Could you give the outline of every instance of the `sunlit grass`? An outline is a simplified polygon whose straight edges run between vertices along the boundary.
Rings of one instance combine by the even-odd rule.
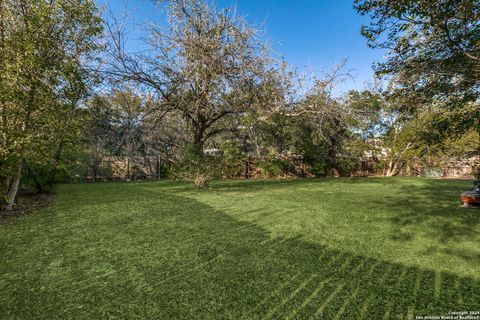
[[[0,227],[1,254],[0,275],[0,319],[102,319],[106,318],[213,319],[358,319],[411,318],[415,315],[438,315],[460,310],[479,310],[480,303],[480,211],[459,209],[458,193],[469,188],[469,182],[402,178],[386,179],[348,179],[233,181],[213,182],[209,190],[199,191],[186,184],[169,182],[120,184],[72,185],[61,186],[54,204],[49,208]]]

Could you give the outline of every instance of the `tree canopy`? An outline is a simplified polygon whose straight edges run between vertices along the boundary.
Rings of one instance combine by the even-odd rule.
[[[444,0],[440,1],[414,0],[391,1],[387,0],[355,0],[355,7],[360,14],[367,15],[371,18],[370,24],[363,27],[361,32],[366,38],[370,46],[374,48],[383,48],[388,50],[387,60],[376,65],[377,74],[393,75],[396,86],[415,98],[427,103],[434,99],[440,98],[449,103],[472,101],[476,101],[479,95],[480,83],[480,3],[475,0]]]
[[[78,104],[90,89],[93,80],[87,64],[94,59],[93,53],[99,48],[96,40],[102,29],[102,22],[94,1],[86,0],[60,0],[56,1],[30,0],[1,0],[0,5],[0,170],[3,192],[7,206],[12,204],[16,195],[23,167],[33,162],[44,161],[48,162],[52,159],[58,157],[65,144],[70,143],[75,131],[73,123],[81,118],[77,111]]]

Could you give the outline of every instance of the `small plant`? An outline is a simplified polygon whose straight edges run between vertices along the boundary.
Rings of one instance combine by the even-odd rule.
[[[199,189],[207,189],[208,187],[208,178],[205,176],[201,175],[201,176],[196,177],[194,181],[194,185]]]

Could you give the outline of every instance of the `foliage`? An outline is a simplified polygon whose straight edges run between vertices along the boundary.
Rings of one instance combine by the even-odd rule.
[[[200,0],[175,0],[168,3],[168,27],[166,31],[162,26],[150,25],[147,43],[148,50],[139,55],[132,55],[124,51],[120,44],[123,40],[124,34],[118,25],[111,28],[110,64],[107,72],[120,81],[132,81],[145,91],[157,99],[156,108],[166,113],[178,114],[186,125],[186,143],[195,148],[199,156],[202,152],[206,143],[219,134],[235,130],[239,116],[263,103],[261,89],[268,93],[268,87],[273,81],[275,65],[269,54],[269,50],[258,35],[258,31],[232,10],[221,10],[215,7],[214,1]]]
[[[376,73],[381,76],[386,75],[390,80],[388,96],[398,114],[404,117],[400,123],[401,132],[395,129],[388,134],[385,141],[393,154],[388,168],[387,175],[394,175],[398,168],[416,157],[421,157],[428,167],[437,166],[441,159],[453,155],[446,146],[452,146],[452,140],[465,140],[465,136],[471,136],[473,130],[480,134],[480,109],[478,103],[480,83],[480,2],[473,0],[422,1],[355,0],[355,7],[359,13],[370,16],[371,20],[369,25],[362,28],[362,32],[371,47],[387,49],[389,53],[386,60],[376,65]],[[454,147],[456,151],[464,152],[479,148],[470,146],[473,139],[468,143],[462,143]]]
[[[1,208],[8,204],[7,191],[5,190],[1,190],[0,195],[0,208]],[[2,187],[3,189],[3,186]]]
[[[257,160],[258,161],[257,165],[262,171],[266,176],[273,177],[279,177],[288,175],[289,173],[293,173],[295,168],[291,162],[287,159],[278,156],[274,154],[269,154],[264,156]]]
[[[248,156],[242,151],[240,145],[233,141],[225,141],[221,146],[222,153],[221,158],[222,163],[221,166],[222,177],[231,178],[240,176],[245,166],[246,161],[248,160]]]
[[[353,175],[358,168],[359,166],[360,160],[360,156],[356,155],[347,155],[349,156],[340,157],[337,161],[337,166],[339,175],[345,177],[349,177]]]
[[[138,29],[145,33],[143,50],[129,50],[128,34],[115,16],[105,22],[108,39],[104,48],[98,39],[104,25],[93,0],[49,1],[0,0],[0,122],[0,193],[12,205],[21,178],[42,192],[69,175],[72,182],[93,175],[94,179],[109,169],[101,166],[111,156],[134,157],[157,156],[165,160],[162,169],[172,178],[192,181],[241,176],[249,162],[255,163],[268,176],[304,175],[311,176],[350,176],[358,169],[360,161],[368,157],[388,176],[406,173],[418,175],[415,167],[438,168],[450,157],[460,157],[478,148],[478,136],[480,132],[478,19],[479,5],[471,0],[419,1],[355,0],[355,7],[361,14],[370,15],[372,23],[361,30],[370,46],[391,49],[387,59],[376,67],[377,75],[387,75],[387,84],[375,83],[372,88],[336,96],[337,85],[350,76],[345,60],[331,70],[309,78],[299,75],[271,50],[260,29],[229,8],[221,9],[211,0],[172,0],[158,7],[165,10],[166,25],[152,24]],[[97,53],[103,58],[101,69],[107,86],[98,88]],[[94,98],[88,95],[99,88]]]
[[[0,4],[0,97],[0,164],[0,177],[9,184],[3,187],[7,192],[8,204],[13,205],[24,165],[34,162],[52,166],[58,165],[64,148],[76,143],[78,137],[80,114],[79,105],[88,92],[95,78],[91,71],[92,64],[96,59],[95,54],[100,48],[96,40],[102,30],[102,24],[94,1],[88,0],[31,1],[3,0]]]
[[[309,167],[308,172],[316,177],[326,177],[329,175],[330,175],[331,170],[330,169],[326,163],[320,161],[316,161],[316,162],[310,164]]]
[[[480,105],[478,101],[463,104],[461,108],[441,109],[438,108],[432,116],[429,125],[429,135],[424,137],[431,143],[437,143],[441,141],[458,138],[475,130],[480,135]]]
[[[377,90],[353,91],[349,93],[347,103],[360,115],[352,124],[352,131],[359,135],[360,140],[357,146],[363,141],[364,148],[371,156],[379,161],[377,168],[382,168],[386,176],[396,175],[403,171],[415,175],[422,174],[418,170],[413,172],[413,168],[439,168],[443,166],[445,161],[455,158],[463,158],[468,153],[478,148],[478,135],[476,125],[472,120],[478,112],[476,103],[464,104],[464,108],[458,109],[446,110],[444,104],[431,102],[422,108],[412,110],[406,107],[406,101],[389,88],[385,90]]]
[[[419,100],[423,103],[430,103],[434,99],[441,99],[452,103],[468,101],[474,101],[478,98],[480,81],[480,31],[479,27],[480,3],[475,0],[449,0],[445,1],[415,0],[398,1],[380,0],[355,0],[355,7],[359,13],[370,16],[371,20],[370,25],[362,27],[362,32],[371,47],[389,49],[389,55],[385,62],[379,63],[376,68],[377,73],[393,75],[395,79],[395,84],[404,96],[410,95],[411,100]]]
[[[222,165],[223,163],[221,155],[211,155],[203,153],[199,154],[197,147],[191,144],[188,144],[183,151],[182,157],[171,167],[170,177],[174,179],[193,182],[195,186],[199,187],[206,188],[210,179],[215,178],[222,178]]]

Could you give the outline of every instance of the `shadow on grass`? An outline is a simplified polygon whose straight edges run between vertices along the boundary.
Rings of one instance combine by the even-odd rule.
[[[297,178],[275,179],[250,179],[224,180],[214,181],[210,186],[209,191],[234,192],[243,191],[247,190],[252,191],[270,190],[278,188],[289,188],[297,186],[304,186],[310,184],[323,184],[333,182],[337,184],[353,185],[360,184],[381,184],[386,186],[390,186],[393,184],[401,184],[400,180],[393,178],[391,179],[379,177],[357,177],[345,178]],[[189,190],[187,188],[183,190]]]
[[[425,223],[429,224],[434,230],[430,236],[442,242],[447,242],[451,240],[456,240],[460,241],[468,239],[478,235],[478,227],[480,223],[480,210],[467,210],[460,208],[459,194],[468,188],[468,183],[463,183],[463,188],[458,184],[447,183],[449,181],[435,180],[430,180],[429,183],[423,186],[415,186],[411,185],[402,187],[401,191],[397,197],[387,197],[386,201],[390,204],[392,208],[400,208],[402,213],[390,218],[390,222],[400,227]]]
[[[425,184],[401,186],[398,194],[394,196],[390,195],[372,202],[376,205],[390,207],[392,215],[385,218],[372,218],[372,221],[379,222],[388,221],[393,227],[390,239],[395,241],[408,242],[414,238],[417,234],[407,231],[410,227],[421,226],[427,226],[422,230],[429,230],[424,235],[438,243],[446,245],[456,242],[478,241],[480,234],[480,210],[473,209],[467,210],[460,208],[459,194],[470,187],[469,181],[434,180],[424,180]],[[424,253],[429,254],[440,253],[455,256],[473,265],[480,263],[480,253],[471,249],[459,248],[444,248],[431,246],[425,248]]]
[[[413,319],[414,315],[441,315],[453,310],[478,310],[480,306],[480,281],[448,273],[427,271],[340,251],[294,238],[272,238],[267,231],[254,224],[237,220],[200,202],[178,195],[131,189],[127,201],[123,192],[113,194],[107,211],[104,204],[92,204],[73,209],[61,219],[50,221],[48,214],[29,217],[22,222],[20,230],[13,223],[0,231],[0,253],[4,260],[0,267],[0,308],[4,317],[9,319],[122,318],[200,319],[362,319],[405,318]],[[80,198],[59,200],[56,206],[67,207],[70,201],[81,202]]]

